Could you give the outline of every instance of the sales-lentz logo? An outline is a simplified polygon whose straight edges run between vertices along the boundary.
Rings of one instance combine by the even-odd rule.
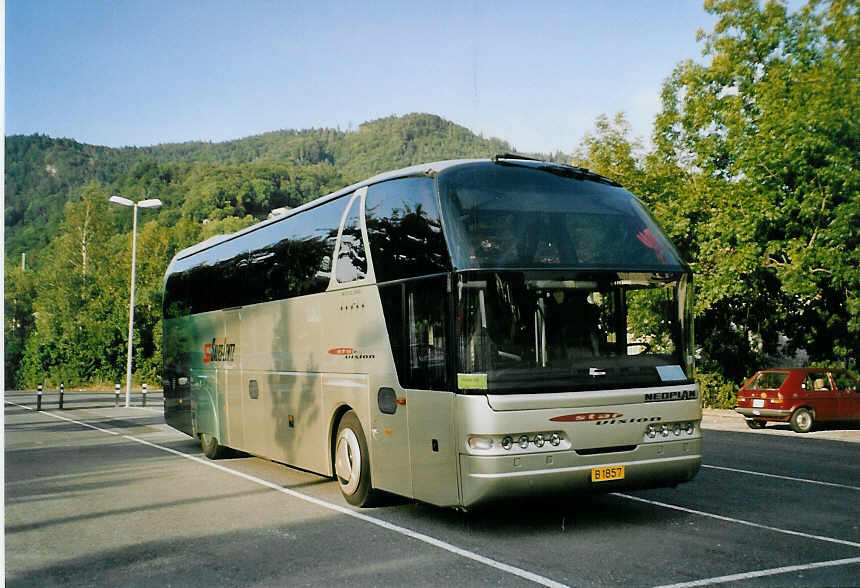
[[[226,338],[213,338],[211,342],[204,344],[204,350],[203,363],[220,362],[230,362],[234,361],[236,345],[235,343],[228,343]]]

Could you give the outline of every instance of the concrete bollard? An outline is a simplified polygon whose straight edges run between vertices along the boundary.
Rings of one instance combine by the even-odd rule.
[[[64,397],[64,383],[60,383],[59,398],[59,409],[61,410],[63,409]]]
[[[37,403],[36,410],[41,412],[42,408],[42,402],[43,386],[42,384],[38,384],[37,391]]]
[[[120,388],[120,384],[117,383],[115,386],[115,407],[119,407]]]
[[[147,384],[143,382],[142,387],[142,406],[146,408],[147,394]]]

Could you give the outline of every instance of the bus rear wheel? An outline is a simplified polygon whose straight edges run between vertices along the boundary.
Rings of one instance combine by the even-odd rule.
[[[334,469],[340,489],[344,497],[349,504],[360,507],[371,506],[375,500],[376,495],[371,486],[369,454],[365,437],[357,416],[354,411],[349,411],[344,415],[339,424],[335,444]]]
[[[218,459],[224,457],[227,453],[228,449],[225,447],[219,444],[217,438],[206,433],[200,433],[200,443],[205,456],[210,459]]]

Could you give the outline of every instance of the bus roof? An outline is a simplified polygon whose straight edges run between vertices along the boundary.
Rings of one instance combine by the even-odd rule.
[[[260,222],[234,233],[216,236],[182,250],[175,255],[170,265],[176,261],[190,256],[224,242],[281,221],[305,210],[312,208],[350,193],[363,187],[386,181],[405,177],[424,176],[433,176],[448,169],[465,165],[491,162],[503,165],[513,165],[533,168],[549,166],[575,174],[583,179],[621,186],[612,180],[583,168],[535,159],[519,155],[505,153],[484,159],[468,159],[446,160],[416,165],[381,173],[327,195],[319,197],[290,210],[286,213]]]

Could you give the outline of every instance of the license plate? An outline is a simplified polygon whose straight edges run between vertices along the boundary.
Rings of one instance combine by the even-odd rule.
[[[614,466],[606,466],[596,467],[591,469],[591,478],[592,482],[598,482],[623,479],[625,476],[625,469],[623,465],[616,465]]]
[[[765,399],[754,399],[753,402],[753,407],[756,408],[760,408],[764,407],[765,403]]]

